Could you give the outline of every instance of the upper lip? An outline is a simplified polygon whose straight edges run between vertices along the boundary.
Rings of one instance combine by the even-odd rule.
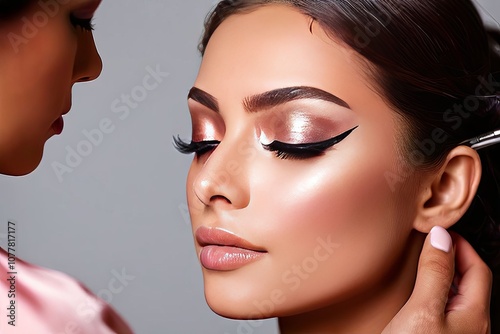
[[[225,246],[237,247],[239,248],[246,249],[258,252],[267,252],[261,247],[257,246],[246,240],[230,232],[223,229],[217,228],[210,228],[202,226],[195,231],[195,236],[197,241],[202,247],[210,245]]]

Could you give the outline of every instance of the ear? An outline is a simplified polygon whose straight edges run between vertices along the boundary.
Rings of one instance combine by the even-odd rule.
[[[417,197],[418,203],[416,215],[413,227],[417,230],[424,233],[428,233],[433,226],[440,226],[447,229],[453,225],[462,217],[469,207],[476,193],[481,177],[481,163],[480,158],[476,151],[466,146],[458,146],[451,151],[447,156],[445,161],[441,167],[437,172],[429,172],[421,185],[419,193]]]

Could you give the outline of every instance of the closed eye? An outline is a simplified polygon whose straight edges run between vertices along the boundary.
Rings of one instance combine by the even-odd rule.
[[[174,146],[176,150],[183,154],[190,154],[195,153],[198,157],[216,148],[220,143],[220,141],[212,140],[202,141],[196,142],[192,141],[188,143],[188,142],[183,141],[178,135],[176,139],[174,136]]]
[[[337,144],[343,140],[357,128],[357,126],[335,137],[323,141],[312,143],[290,144],[281,142],[276,140],[269,144],[261,144],[267,150],[275,153],[278,158],[284,159],[301,160],[322,155],[327,149]]]
[[[75,27],[79,27],[87,31],[92,31],[94,30],[94,26],[92,22],[93,18],[87,19],[78,18],[72,14],[71,13],[70,18],[71,24]]]

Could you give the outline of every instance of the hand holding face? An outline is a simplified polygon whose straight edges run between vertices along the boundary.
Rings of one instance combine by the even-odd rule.
[[[491,271],[467,241],[457,234],[453,234],[453,241],[449,234],[442,227],[434,227],[427,237],[419,260],[418,273],[414,290],[407,303],[386,327],[382,334],[458,333],[471,334],[490,334],[490,302],[492,279]]]

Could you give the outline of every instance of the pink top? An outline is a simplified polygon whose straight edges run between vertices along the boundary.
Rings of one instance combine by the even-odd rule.
[[[17,258],[13,262],[6,251],[0,248],[0,334],[133,334],[131,330],[121,317],[107,304],[95,296],[79,282],[65,274],[29,264]]]

